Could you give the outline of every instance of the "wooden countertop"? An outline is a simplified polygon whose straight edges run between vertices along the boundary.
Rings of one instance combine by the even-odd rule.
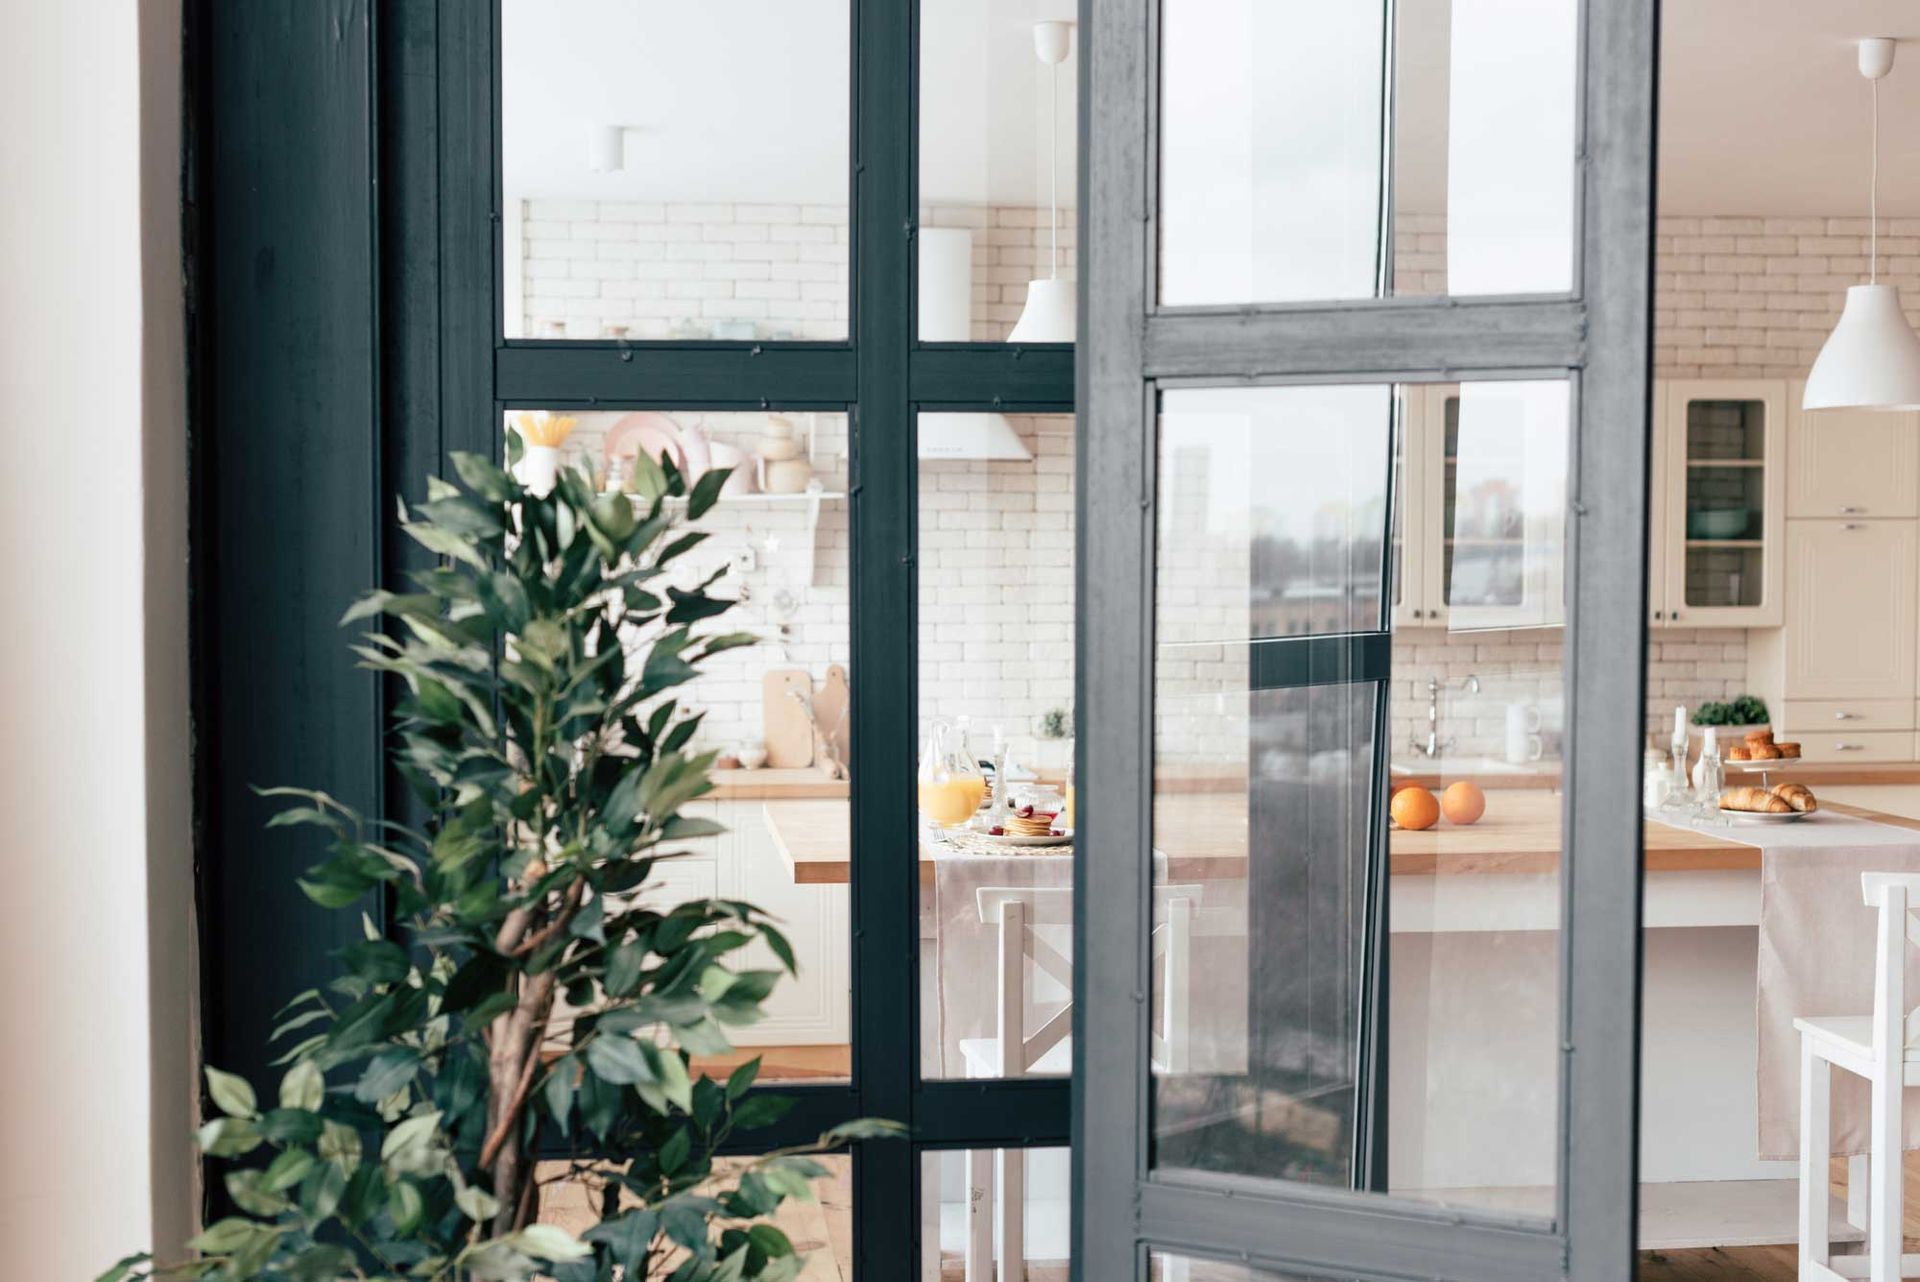
[[[848,798],[850,786],[845,779],[835,780],[819,768],[778,769],[763,768],[758,770],[715,770],[712,774],[716,787],[706,797],[717,800],[788,798]]]
[[[1161,797],[1156,819],[1168,836],[1155,843],[1169,854],[1171,877],[1187,880],[1209,880],[1244,876],[1247,825],[1244,806],[1221,805],[1217,794],[1199,793]],[[768,828],[796,884],[846,884],[850,878],[850,809],[845,799],[773,799],[763,807]],[[1009,858],[1070,858],[1072,845],[1009,854]],[[934,860],[923,846],[919,853],[919,876],[923,883],[932,882]]]
[[[1389,840],[1391,871],[1396,876],[1553,872],[1561,859],[1561,794],[1532,787],[1490,792],[1486,815],[1471,827],[1443,823],[1424,831],[1392,830]],[[1216,793],[1162,795],[1156,810],[1156,845],[1169,855],[1171,877],[1192,880],[1233,879],[1244,875],[1247,832],[1244,806],[1223,805]],[[850,876],[849,806],[844,799],[770,799],[764,808],[767,824],[796,884],[846,884]],[[1761,852],[1757,847],[1690,828],[1646,820],[1643,847],[1646,871],[1758,870]],[[1824,809],[1919,831],[1920,822],[1829,801]],[[923,848],[920,853],[920,880],[931,882],[934,862]],[[1031,857],[1066,857],[1072,847],[1059,847]]]
[[[1920,785],[1920,762],[1853,763],[1849,762],[1815,762],[1779,760],[1765,763],[1772,783],[1791,782],[1837,785],[1887,786]],[[1397,786],[1416,785],[1436,789],[1466,778],[1489,790],[1560,789],[1560,774],[1557,766],[1523,771],[1488,773],[1428,769],[1424,764],[1396,763],[1391,781]],[[1745,777],[1730,768],[1749,763],[1729,763],[1729,782],[1737,784]]]

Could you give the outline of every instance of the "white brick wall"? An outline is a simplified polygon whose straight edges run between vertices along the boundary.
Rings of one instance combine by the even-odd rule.
[[[700,204],[554,201],[525,200],[521,225],[522,334],[529,337],[665,339],[842,339],[847,335],[849,232],[845,206],[785,204]],[[927,225],[973,230],[973,338],[997,342],[1012,328],[1024,303],[1028,279],[1045,274],[1049,241],[1045,210],[1026,207],[942,206],[921,211]],[[1074,211],[1062,208],[1059,238],[1062,277],[1072,278]]]
[[[1014,418],[1035,463],[931,463],[922,465],[922,716],[970,714],[983,752],[994,724],[1004,724],[1018,756],[1056,766],[1064,746],[1038,737],[1041,715],[1072,700],[1072,440],[1070,419]],[[622,324],[631,338],[709,335],[716,320],[751,320],[755,337],[840,337],[845,333],[846,211],[836,206],[532,202],[525,209],[527,333],[560,319],[571,337],[597,337]],[[1844,289],[1866,273],[1866,220],[1855,218],[1662,218],[1657,225],[1656,374],[1662,377],[1800,377],[1837,316]],[[760,737],[760,672],[788,662],[815,672],[848,658],[846,505],[828,503],[820,524],[814,586],[798,561],[805,519],[799,510],[724,504],[710,522],[716,536],[689,564],[708,569],[745,540],[758,545],[763,567],[750,577],[742,621],[770,635],[769,644],[720,660],[697,692],[709,715],[703,739],[725,745]],[[1391,727],[1393,755],[1404,760],[1424,733],[1429,673],[1448,681],[1441,723],[1458,756],[1500,756],[1508,701],[1539,704],[1551,753],[1562,731],[1561,640],[1555,631],[1453,634],[1423,629],[1395,636]],[[1162,749],[1194,763],[1245,758],[1247,721],[1244,646],[1184,652],[1163,665]],[[1044,272],[1047,235],[1043,210],[946,207],[922,210],[926,224],[973,229],[975,339],[999,339],[1018,317],[1028,278]],[[1673,707],[1745,692],[1747,647],[1743,630],[1655,631],[1649,645],[1648,730],[1664,730]],[[1246,548],[1195,549],[1197,560],[1162,582],[1192,598],[1166,602],[1168,626],[1198,638],[1246,635],[1246,618],[1220,617],[1219,602],[1245,599]],[[1396,286],[1404,292],[1439,292],[1445,285],[1445,219],[1437,215],[1401,214]],[[1920,219],[1881,219],[1882,276],[1920,300]],[[821,414],[816,460],[830,487],[844,486],[845,421]],[[763,416],[675,413],[718,438],[751,445]],[[587,415],[571,444],[595,452],[611,415]],[[1062,275],[1071,273],[1073,221],[1062,211]],[[1479,697],[1457,688],[1469,673],[1482,679]]]

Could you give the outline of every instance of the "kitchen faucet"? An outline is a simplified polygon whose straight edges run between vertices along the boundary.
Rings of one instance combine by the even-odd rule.
[[[1428,731],[1423,743],[1417,736],[1412,739],[1410,746],[1415,751],[1430,759],[1454,748],[1455,739],[1451,736],[1443,741],[1438,736],[1439,698],[1446,684],[1436,675],[1429,675],[1427,682],[1428,705],[1427,710]],[[1479,694],[1481,686],[1477,676],[1470,674],[1462,680],[1462,688],[1469,694]]]

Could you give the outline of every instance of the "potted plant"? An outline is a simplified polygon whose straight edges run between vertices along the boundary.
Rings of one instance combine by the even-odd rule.
[[[731,1135],[779,1116],[783,1101],[752,1092],[757,1059],[716,1080],[695,1059],[728,1050],[727,1028],[754,1022],[781,972],[744,968],[744,949],[759,941],[791,972],[795,957],[778,928],[752,903],[707,898],[663,905],[641,895],[658,865],[719,826],[682,810],[711,789],[712,754],[688,750],[702,719],[675,696],[710,657],[753,640],[713,626],[733,604],[708,592],[717,576],[673,587],[668,569],[707,536],[685,528],[712,507],[728,474],[711,471],[690,485],[668,462],[637,461],[633,495],[598,493],[588,472],[562,471],[542,496],[482,458],[454,457],[464,488],[433,479],[426,502],[401,518],[408,534],[443,560],[405,593],[371,592],[343,620],[389,620],[355,648],[366,666],[405,682],[394,725],[394,762],[437,817],[422,831],[363,816],[320,791],[273,789],[287,804],[270,823],[314,829],[326,851],[299,884],[323,908],[355,913],[377,889],[407,928],[398,943],[373,927],[341,954],[339,978],[291,1000],[278,1031],[287,1068],[271,1094],[214,1067],[205,1070],[213,1117],[198,1133],[235,1210],[191,1242],[199,1257],[167,1266],[130,1256],[101,1282],[146,1278],[523,1280],[538,1274],[564,1282],[795,1278],[803,1263],[767,1216],[825,1172],[807,1153],[896,1129],[862,1122],[824,1134],[816,1145],[721,1166],[714,1153]],[[541,1221],[535,1143],[562,1150],[558,1175],[592,1184],[600,1219],[580,1237]]]
[[[1692,731],[1691,738],[1697,743],[1704,740],[1704,727],[1715,727],[1723,752],[1727,744],[1741,742],[1748,731],[1769,728],[1769,712],[1764,702],[1751,694],[1743,694],[1727,702],[1705,701],[1695,709],[1691,718]]]

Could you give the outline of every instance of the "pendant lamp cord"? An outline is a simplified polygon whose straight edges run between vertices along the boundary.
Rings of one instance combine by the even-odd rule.
[[[1057,279],[1058,257],[1058,233],[1057,96],[1058,62],[1049,64],[1049,165],[1050,191],[1050,248],[1049,279]]]
[[[1871,127],[1870,198],[1870,284],[1877,283],[1877,233],[1878,229],[1877,206],[1878,140],[1878,79],[1871,79],[1872,122]]]

